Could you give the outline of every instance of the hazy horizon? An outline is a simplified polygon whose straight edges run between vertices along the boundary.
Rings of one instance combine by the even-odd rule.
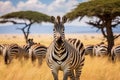
[[[79,26],[69,25],[65,25],[65,33],[101,33],[100,29],[99,31],[97,31],[98,29],[94,27],[90,26]],[[52,29],[53,31],[53,25],[45,25],[35,24],[31,26],[30,33],[32,34],[41,33],[39,34],[44,34],[47,33],[45,34],[51,33],[49,34],[53,33]],[[18,34],[22,34],[22,31],[17,29],[19,27],[20,28],[21,26],[21,29],[24,25],[23,26],[21,25],[7,25],[1,26],[0,24],[0,34],[15,34],[13,33]],[[113,29],[113,32],[116,33],[120,33],[120,27],[117,27]]]

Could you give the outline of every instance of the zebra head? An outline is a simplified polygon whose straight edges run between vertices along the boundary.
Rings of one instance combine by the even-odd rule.
[[[27,44],[30,46],[32,46],[34,43],[32,37],[30,40],[29,38]]]
[[[59,44],[63,42],[64,42],[65,38],[64,29],[64,24],[67,20],[68,19],[64,16],[63,18],[62,16],[62,22],[60,16],[59,17],[58,15],[56,20],[54,16],[51,16],[51,21],[54,25],[54,30],[53,28],[54,36],[54,40]]]

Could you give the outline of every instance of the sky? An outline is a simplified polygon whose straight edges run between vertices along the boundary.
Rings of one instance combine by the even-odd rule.
[[[25,10],[29,10],[41,12],[47,14],[51,16],[56,16],[58,15],[62,17],[62,16],[76,7],[79,3],[87,1],[88,0],[0,0],[0,16],[11,12]],[[88,18],[84,18],[80,23],[78,19],[70,23],[67,24],[69,25],[76,25],[83,26],[87,26],[87,24],[85,23],[87,19]]]
[[[87,0],[0,0],[0,15],[1,15],[14,11],[26,10],[30,10],[37,11],[45,13],[49,15],[63,15],[68,12],[72,9],[76,7],[77,4],[83,2]]]
[[[76,7],[77,7],[78,4],[84,2],[89,1],[87,0],[0,0],[0,16],[11,12],[20,11],[22,10],[23,11],[29,10],[41,12],[47,14],[51,16],[58,16],[58,15],[62,17],[62,16],[68,12],[69,12]],[[79,26],[81,30],[84,28],[81,28],[85,26],[89,26],[89,25],[85,23],[90,20],[89,18],[85,17],[80,21],[78,20],[80,19],[77,19],[71,22],[67,22],[65,25],[66,27],[69,26]],[[6,32],[9,31],[6,27],[6,29],[2,29],[1,27],[6,26],[10,26],[14,24],[8,23],[6,24],[0,24],[0,31],[0,32],[4,32],[4,30],[6,30]],[[42,23],[43,26],[50,26],[53,24],[49,23]]]

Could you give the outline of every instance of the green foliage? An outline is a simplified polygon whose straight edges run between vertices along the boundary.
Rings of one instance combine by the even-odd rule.
[[[50,22],[50,16],[47,15],[39,12],[31,11],[20,11],[18,12],[14,12],[6,14],[0,17],[0,18],[7,19],[13,18],[18,19],[26,19],[30,21],[39,23],[44,22]]]
[[[114,18],[118,16],[120,16],[120,0],[94,0],[90,1],[81,3],[78,4],[77,7],[70,12],[65,15],[69,18],[70,21],[75,19],[79,17],[87,16],[90,17],[95,16],[100,18],[108,16],[109,17]]]

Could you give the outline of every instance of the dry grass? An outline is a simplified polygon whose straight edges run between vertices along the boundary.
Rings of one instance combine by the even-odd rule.
[[[0,79],[3,80],[53,80],[53,78],[49,68],[47,66],[45,62],[45,60],[42,65],[43,66],[38,66],[37,64],[35,65],[31,64],[31,62],[30,61],[26,61],[22,63],[16,60],[14,60],[14,62],[12,64],[8,65],[4,65],[3,60],[0,64]],[[120,63],[118,62],[114,64],[110,63],[106,58],[93,58],[93,59],[88,56],[87,55],[85,62],[85,66],[83,67],[83,71],[81,76],[81,80],[119,80],[120,78]],[[62,80],[62,72],[60,72],[59,77],[60,80]],[[2,59],[2,58],[0,59],[1,61]]]
[[[53,80],[53,78],[49,68],[48,68],[44,59],[42,66],[38,66],[37,64],[33,65],[30,61],[24,61],[22,62],[15,60],[9,65],[4,65],[3,61],[3,57],[0,57],[0,80]],[[120,78],[120,62],[118,62],[114,64],[108,61],[109,60],[105,57],[106,58],[97,58],[99,57],[92,58],[88,56],[86,56],[85,65],[83,68],[82,74],[81,76],[81,80],[119,80]],[[67,35],[67,39],[69,37],[73,37],[78,38],[87,45],[88,44],[96,44],[102,41],[101,35],[97,35],[97,38],[96,35],[89,35],[89,36],[85,34],[80,35],[76,34],[72,34],[74,35]],[[0,43],[18,43],[19,45],[23,45],[25,43],[23,37],[24,36],[18,35],[0,35]],[[34,35],[30,36],[33,37],[35,42],[39,42],[44,45],[49,46],[49,45],[52,40],[52,34],[51,36],[46,34],[47,35]],[[62,72],[60,72],[59,77],[60,80],[62,80],[63,75]],[[118,44],[120,43],[119,41],[120,39],[117,39],[116,42],[116,44]]]

